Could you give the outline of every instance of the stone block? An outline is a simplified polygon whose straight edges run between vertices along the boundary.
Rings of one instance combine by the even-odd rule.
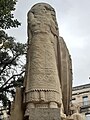
[[[30,109],[29,120],[61,120],[60,115],[60,109],[58,108],[51,108],[53,109],[49,108],[32,108]]]

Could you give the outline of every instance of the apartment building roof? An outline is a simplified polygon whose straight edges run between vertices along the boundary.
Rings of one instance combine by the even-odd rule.
[[[72,88],[72,91],[81,90],[81,89],[90,88],[90,84],[86,84],[82,85],[76,86]]]

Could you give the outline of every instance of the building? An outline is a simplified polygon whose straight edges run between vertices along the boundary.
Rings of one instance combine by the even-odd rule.
[[[86,120],[90,120],[90,84],[84,84],[86,85],[82,85],[74,87],[73,86],[72,97],[72,102],[73,104],[78,106],[81,114],[85,115],[86,119]]]

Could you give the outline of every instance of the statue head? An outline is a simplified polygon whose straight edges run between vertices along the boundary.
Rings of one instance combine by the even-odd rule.
[[[54,8],[49,5],[50,4],[44,3],[38,3],[34,5],[28,13],[28,21],[31,31],[35,31],[34,32],[38,30],[44,32],[45,32],[47,28],[47,31],[52,31],[50,32],[54,33],[54,35],[57,35],[59,33],[58,30],[58,25],[56,20],[56,16]]]
[[[31,12],[35,15],[49,16],[50,15],[55,22],[56,20],[56,16],[55,11],[53,7],[50,7],[52,6],[46,3],[38,3],[34,5],[29,12]]]
[[[38,3],[34,5],[31,9],[31,11],[35,14],[40,13],[38,14],[43,13],[45,13],[43,14],[50,12],[51,12],[52,15],[55,15],[55,11],[54,8],[49,5],[50,4],[44,3]],[[37,9],[38,9],[38,10],[37,11]]]

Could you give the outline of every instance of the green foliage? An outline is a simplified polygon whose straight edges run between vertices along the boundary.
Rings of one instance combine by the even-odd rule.
[[[25,60],[26,48],[26,44],[24,44],[17,42],[16,41],[14,37],[8,36],[4,30],[5,29],[9,29],[13,27],[17,27],[21,24],[20,23],[16,18],[15,20],[13,13],[11,13],[15,11],[15,6],[17,1],[15,0],[0,0],[0,101],[2,101],[3,105],[6,107],[10,97],[14,97],[15,91],[15,87],[20,86],[22,86],[24,77],[25,67]]]
[[[26,48],[26,44],[21,44],[23,43],[16,42],[14,38],[7,35],[4,31],[0,31],[0,41],[3,41],[3,43],[0,49],[0,94],[2,94],[0,98],[0,100],[2,100],[5,106],[8,100],[8,96],[7,96],[8,94],[6,93],[8,93],[13,96],[14,96],[15,91],[15,87],[20,86],[22,86],[24,73],[25,71],[25,60]]]
[[[0,30],[2,28],[3,29],[7,29],[11,27],[17,27],[21,24],[20,23],[17,19],[14,19],[14,16],[12,12],[13,11],[15,10],[15,6],[17,1],[15,0],[0,0]]]

